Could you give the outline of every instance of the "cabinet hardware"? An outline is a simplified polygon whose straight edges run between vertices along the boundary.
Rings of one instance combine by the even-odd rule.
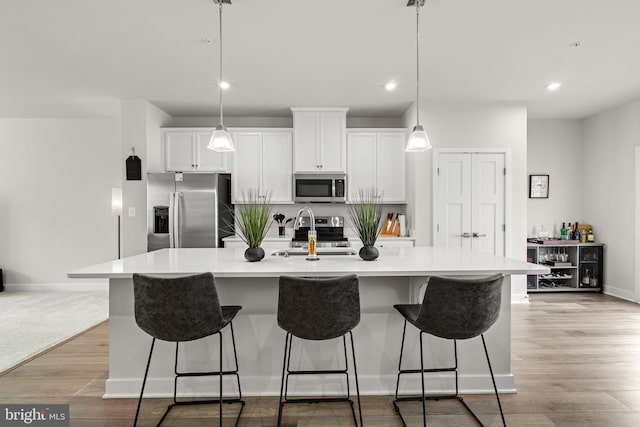
[[[470,238],[471,236],[471,234],[467,232],[465,232],[461,234],[460,237],[465,238]]]
[[[486,234],[480,234],[476,232],[474,232],[472,236],[472,237],[477,238],[482,237],[486,237]]]

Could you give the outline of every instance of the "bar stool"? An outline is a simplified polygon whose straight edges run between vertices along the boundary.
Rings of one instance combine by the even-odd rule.
[[[444,277],[429,277],[422,304],[401,304],[393,306],[404,318],[404,324],[394,404],[394,408],[405,425],[398,403],[404,401],[422,401],[424,427],[426,424],[426,407],[425,400],[458,399],[479,425],[484,425],[459,394],[458,389],[458,377],[457,340],[470,339],[479,335],[482,339],[485,354],[503,424],[506,427],[504,416],[483,334],[498,320],[501,302],[501,291],[504,275],[501,273],[490,276],[472,279],[464,279]],[[442,338],[453,340],[455,365],[449,368],[424,369],[423,348],[423,335],[426,333]],[[455,372],[455,395],[425,396],[424,373]],[[402,369],[402,360],[407,322],[415,326],[420,332],[420,369]],[[400,375],[421,373],[422,395],[417,397],[398,397]]]
[[[219,403],[219,422],[221,427],[223,422],[222,403],[240,403],[241,407],[236,420],[237,425],[245,403],[242,398],[232,320],[241,309],[241,306],[220,306],[213,276],[210,272],[191,276],[175,278],[160,278],[137,274],[133,274],[135,318],[136,322],[141,329],[153,337],[136,412],[134,423],[134,427],[137,423],[147,377],[156,339],[175,343],[175,355],[173,403],[169,405],[157,425],[161,424],[171,409],[177,405],[186,405],[212,403]],[[215,334],[219,335],[220,362],[218,371],[208,372],[178,372],[178,355],[179,343],[200,339]],[[219,398],[208,400],[177,401],[176,392],[178,377],[219,376]],[[223,371],[222,329],[228,325],[230,326],[235,363],[235,370]],[[235,398],[223,398],[222,381],[224,375],[236,376],[239,396]]]
[[[358,426],[353,401],[350,397],[346,334],[350,337],[360,424],[363,425],[355,353],[352,330],[360,320],[359,280],[356,274],[332,278],[301,278],[281,275],[279,282],[279,293],[277,319],[279,326],[286,332],[278,418],[278,426],[281,426],[284,403],[309,403],[346,401],[350,403],[354,424]],[[308,340],[327,340],[342,337],[344,350],[345,368],[332,370],[291,370],[290,365],[293,336]],[[310,375],[313,374],[345,374],[348,394],[344,397],[330,398],[298,398],[292,399],[288,397],[288,384],[290,375]]]

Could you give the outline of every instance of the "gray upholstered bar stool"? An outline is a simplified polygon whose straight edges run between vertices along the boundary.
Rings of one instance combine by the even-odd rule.
[[[222,403],[240,403],[241,407],[236,420],[237,425],[245,403],[242,399],[232,321],[242,306],[221,306],[218,297],[212,273],[206,273],[191,276],[175,278],[160,278],[137,274],[133,274],[135,316],[136,322],[141,329],[153,337],[136,412],[134,426],[136,426],[150,364],[156,339],[175,343],[175,354],[173,403],[169,405],[158,423],[158,427],[173,407],[177,405],[212,403],[219,403],[219,422],[221,427],[223,422]],[[178,372],[178,355],[179,343],[201,339],[215,334],[219,334],[219,347],[220,353],[219,370],[211,372]],[[178,377],[219,376],[219,399],[183,401],[177,402],[176,393]],[[235,362],[235,369],[223,372],[222,329],[228,325],[230,326]],[[224,375],[233,375],[237,378],[238,398],[223,398],[222,381]]]
[[[278,417],[278,426],[281,426],[284,403],[309,403],[346,401],[350,403],[354,424],[358,425],[353,402],[350,398],[346,334],[350,337],[360,424],[363,425],[355,352],[353,341],[352,329],[359,324],[360,318],[359,278],[355,274],[332,278],[301,278],[281,275],[279,282],[279,293],[277,319],[279,326],[286,331]],[[327,340],[342,337],[344,350],[345,368],[332,370],[291,370],[290,365],[293,336],[307,340]],[[328,398],[288,398],[289,375],[310,375],[312,374],[344,374],[346,378],[347,393],[346,397]]]
[[[394,306],[404,318],[404,324],[394,404],[395,409],[406,427],[406,424],[397,402],[408,401],[422,401],[424,427],[426,424],[426,407],[425,400],[458,399],[479,425],[484,425],[458,393],[458,377],[457,340],[463,340],[481,336],[486,358],[503,424],[506,425],[484,337],[484,333],[497,321],[500,312],[502,287],[504,276],[502,273],[485,277],[470,279],[443,277],[429,277],[422,304],[402,304]],[[423,335],[426,333],[442,338],[453,340],[455,366],[448,368],[424,369],[423,346]],[[420,330],[420,369],[402,369],[402,360],[407,321]],[[424,373],[455,372],[455,394],[434,396],[425,394]],[[401,374],[421,374],[422,395],[417,397],[398,397]]]

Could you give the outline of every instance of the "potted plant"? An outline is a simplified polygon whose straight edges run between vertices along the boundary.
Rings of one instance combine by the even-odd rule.
[[[358,237],[362,242],[364,246],[359,250],[359,255],[362,259],[367,261],[374,260],[378,257],[379,253],[378,249],[374,246],[382,228],[382,206],[380,202],[381,196],[375,188],[358,189],[358,194],[354,197],[354,201],[349,206],[349,214],[351,219],[352,227]]]
[[[269,230],[271,225],[271,210],[270,195],[260,196],[257,189],[249,189],[246,194],[242,192],[242,198],[236,205],[236,229],[238,235],[248,246],[244,254],[245,259],[251,262],[259,261],[264,258],[265,254],[261,245]]]

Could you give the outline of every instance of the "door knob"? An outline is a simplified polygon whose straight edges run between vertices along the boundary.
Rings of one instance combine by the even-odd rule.
[[[471,234],[467,232],[463,233],[460,236],[460,237],[465,238],[470,238],[471,236]]]
[[[485,233],[481,234],[476,232],[473,233],[473,238],[486,237],[486,234]]]

